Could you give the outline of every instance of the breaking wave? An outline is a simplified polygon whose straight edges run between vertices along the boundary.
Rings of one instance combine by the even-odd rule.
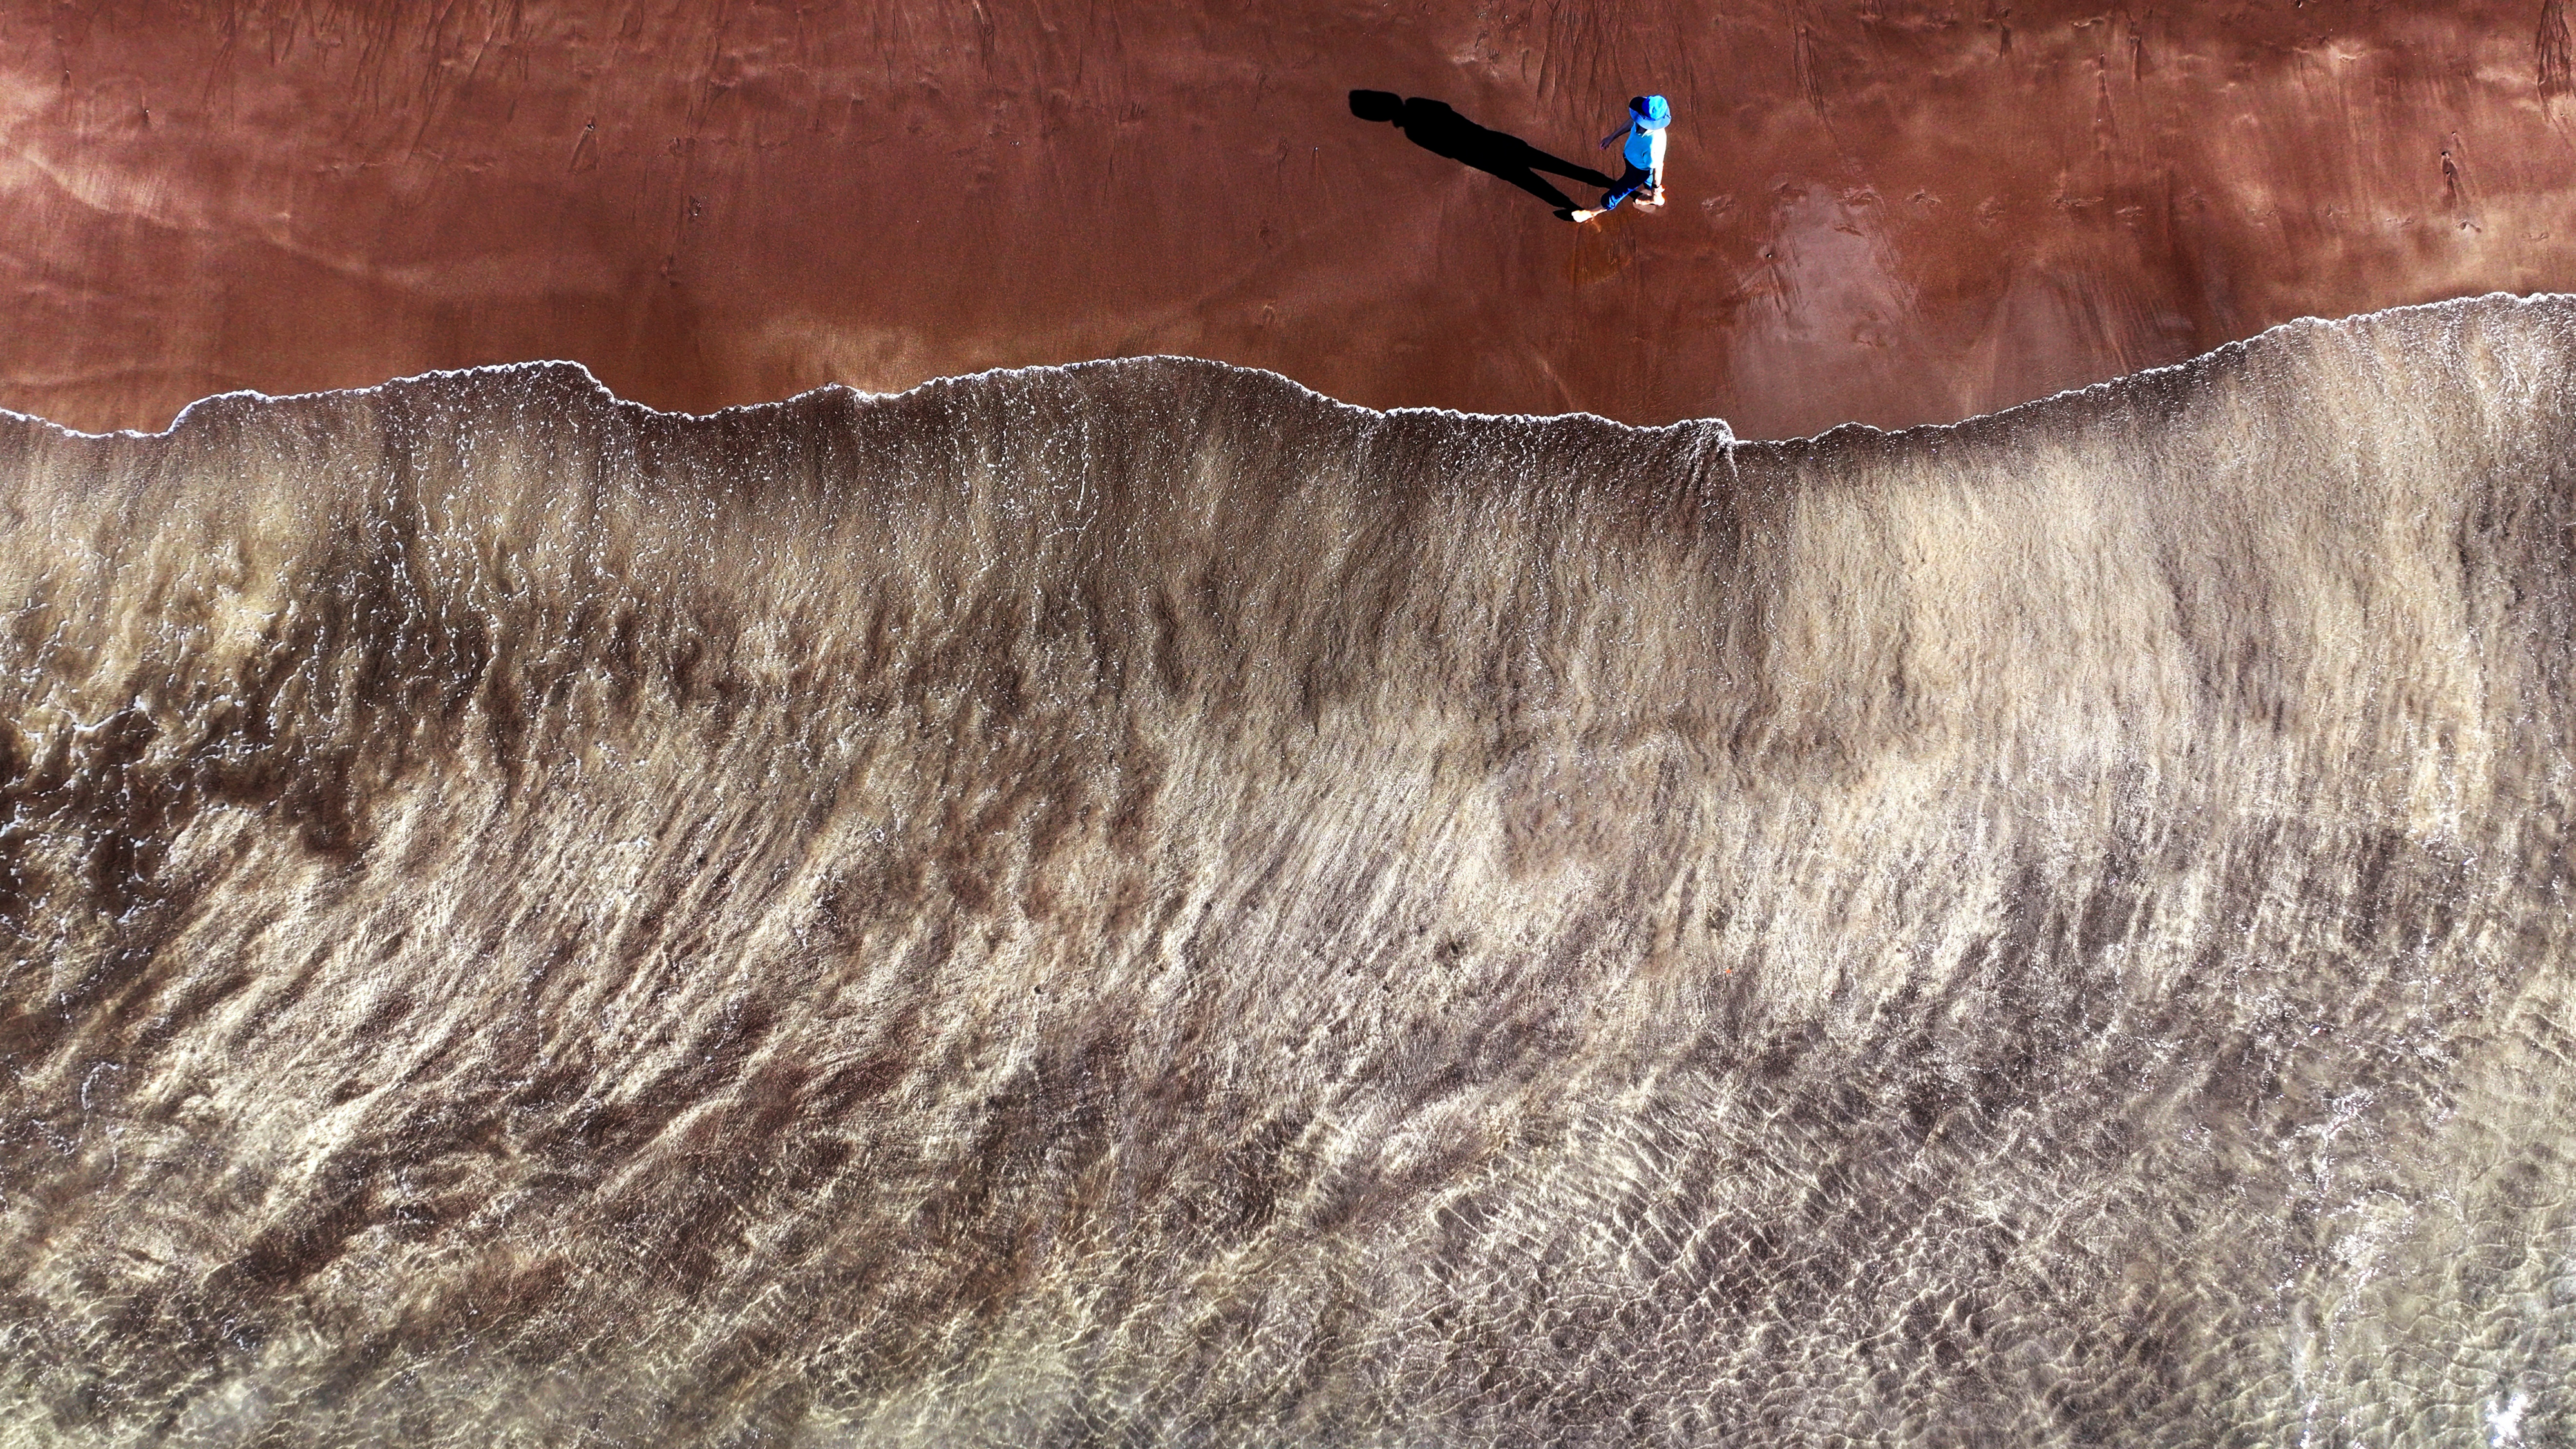
[[[876,398],[836,389],[697,419],[622,404],[569,364],[444,374],[341,395],[209,399],[157,437],[0,422],[0,1415],[13,1442],[1239,1444],[2558,1442],[2576,1436],[2576,976],[2570,975],[2571,658],[2576,658],[2576,298],[2486,299],[2283,329],[2200,360],[1955,427],[1745,444],[1723,427],[1357,410],[1270,375],[1170,358],[989,374]]]

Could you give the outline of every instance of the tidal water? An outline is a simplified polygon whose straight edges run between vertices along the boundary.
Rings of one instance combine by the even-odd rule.
[[[2196,361],[1949,428],[1744,444],[1717,421],[1671,427],[1347,408],[1272,375],[1168,357],[981,375],[881,398],[836,389],[696,419],[619,402],[570,364],[439,374],[354,393],[209,399],[161,435],[87,436],[0,417],[0,1444],[211,1445],[2502,1445],[2576,1442],[2576,861],[2576,298],[2487,299],[2286,328]]]

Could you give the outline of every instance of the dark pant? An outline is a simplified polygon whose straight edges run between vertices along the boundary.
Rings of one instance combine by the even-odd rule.
[[[1652,178],[1652,172],[1631,162],[1627,163],[1625,173],[1610,191],[1604,194],[1600,209],[1604,211],[1614,209],[1631,196],[1648,187]]]

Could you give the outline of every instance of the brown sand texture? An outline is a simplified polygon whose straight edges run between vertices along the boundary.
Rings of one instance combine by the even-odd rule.
[[[1171,352],[1274,370],[1347,402],[1505,412],[1588,411],[1635,424],[1724,416],[1744,438],[1804,436],[1838,424],[1948,422],[2199,354],[2280,323],[2498,291],[2576,291],[2576,89],[2564,0],[2211,0],[1315,0],[1260,5],[1121,0],[28,0],[0,11],[0,404],[86,429],[157,428],[207,394],[359,387],[432,369],[552,358],[580,361],[623,397],[690,412],[771,401],[833,382],[881,392],[988,368]],[[1408,96],[1585,166],[1632,93],[1667,93],[1677,111],[1667,209],[1567,227],[1538,196],[1350,113],[1355,88]]]
[[[1172,357],[985,374],[878,397],[836,388],[705,418],[654,413],[563,364],[418,377],[355,393],[205,401],[163,436],[91,436],[0,418],[0,920],[0,1443],[36,1445],[2543,1445],[2576,1439],[2576,1029],[2568,842],[2576,689],[2576,298],[2495,298],[2284,328],[2193,362],[1952,427],[1748,444],[1723,427],[1361,410],[1268,374]]]

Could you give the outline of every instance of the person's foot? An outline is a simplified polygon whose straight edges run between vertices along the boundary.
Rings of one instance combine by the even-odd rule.
[[[1578,224],[1584,223],[1603,213],[1599,210],[1585,209],[1575,209],[1565,213],[1569,221]]]

